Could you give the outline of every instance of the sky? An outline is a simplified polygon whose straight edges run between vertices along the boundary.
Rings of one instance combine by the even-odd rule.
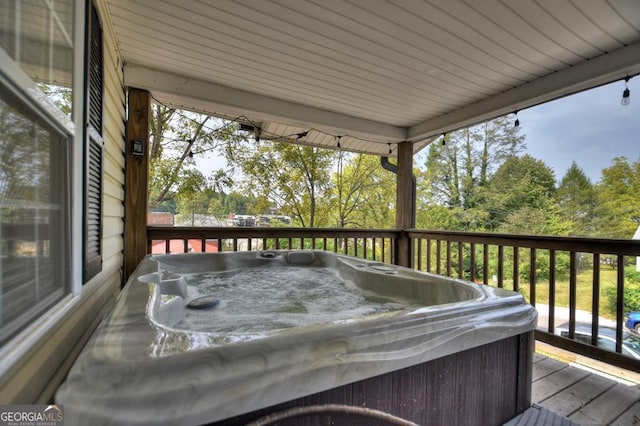
[[[574,160],[592,182],[597,183],[601,178],[603,168],[611,167],[613,158],[625,156],[630,163],[640,160],[640,76],[627,82],[631,93],[629,105],[621,105],[622,94],[625,88],[624,81],[616,82],[518,112],[522,132],[525,136],[526,152],[534,157],[543,161],[554,170],[556,179],[560,181]]]
[[[525,135],[526,152],[552,168],[559,183],[574,160],[594,185],[600,180],[602,170],[612,165],[613,158],[625,156],[629,163],[640,161],[640,75],[627,83],[631,93],[631,103],[625,106],[621,105],[622,94],[625,88],[624,81],[619,81],[537,106],[519,111],[521,133]],[[207,174],[212,170],[224,168],[224,160],[212,153],[198,158],[199,167]],[[414,164],[422,160],[415,159]],[[424,149],[422,155],[428,150]]]

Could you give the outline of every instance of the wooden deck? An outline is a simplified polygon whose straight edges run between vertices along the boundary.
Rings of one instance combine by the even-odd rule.
[[[631,372],[622,373],[616,370],[616,376],[610,375],[574,364],[569,364],[539,353],[534,353],[532,403],[565,417],[579,425],[640,425],[640,388],[638,379],[639,375]],[[539,425],[553,425],[558,424],[557,419],[552,422],[528,423]]]

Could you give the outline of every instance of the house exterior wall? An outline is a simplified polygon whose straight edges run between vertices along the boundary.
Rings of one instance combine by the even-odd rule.
[[[5,404],[17,403],[24,404],[53,402],[53,396],[79,352],[103,317],[108,313],[120,289],[122,279],[124,214],[124,166],[125,95],[122,64],[118,52],[104,1],[98,0],[95,3],[102,21],[104,52],[104,102],[103,106],[104,122],[103,204],[102,271],[86,283],[80,286],[81,276],[77,267],[73,280],[73,293],[18,335],[3,348],[3,358],[0,362],[0,403]],[[82,185],[73,184],[72,198],[75,204],[83,199]],[[74,227],[73,245],[82,245],[82,238]],[[76,132],[74,144],[82,143],[82,136]],[[76,6],[83,8],[81,0],[75,0]],[[74,257],[78,257],[79,251],[74,247]]]

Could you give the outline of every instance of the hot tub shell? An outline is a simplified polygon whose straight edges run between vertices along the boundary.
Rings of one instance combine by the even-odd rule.
[[[111,314],[102,323],[77,360],[56,396],[56,402],[64,406],[67,424],[117,425],[194,424],[243,424],[265,414],[293,406],[332,402],[379,409],[421,424],[501,424],[530,406],[531,368],[536,311],[517,293],[386,264],[323,252],[273,251],[149,256],[142,261],[122,291]],[[419,303],[422,307],[247,335],[184,330],[177,327],[189,295],[179,277],[184,273],[270,267],[268,265],[333,268],[366,291]]]

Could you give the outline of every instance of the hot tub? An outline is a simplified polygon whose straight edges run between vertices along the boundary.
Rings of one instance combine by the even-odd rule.
[[[56,402],[64,406],[66,425],[244,424],[271,412],[297,406],[330,403],[372,408],[422,424],[501,424],[530,406],[531,362],[536,311],[517,293],[386,264],[318,251],[266,251],[149,256],[142,261],[119,296],[112,313],[104,320],[75,363],[65,383],[56,394]]]

